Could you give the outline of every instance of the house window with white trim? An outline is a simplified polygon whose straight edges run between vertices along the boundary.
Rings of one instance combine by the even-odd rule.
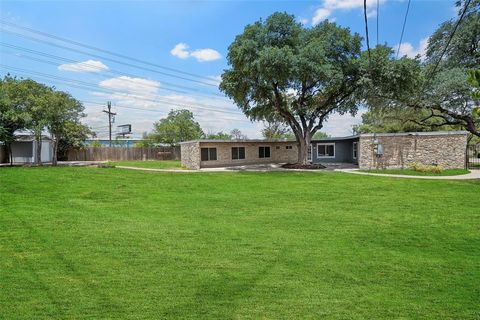
[[[307,161],[312,161],[312,145],[310,145],[307,150]]]
[[[356,160],[358,156],[358,142],[353,142],[353,159],[355,159]]]
[[[335,143],[318,143],[317,146],[317,157],[320,158],[334,158],[335,156]]]

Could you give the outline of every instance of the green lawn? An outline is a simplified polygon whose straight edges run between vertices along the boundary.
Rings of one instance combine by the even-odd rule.
[[[196,174],[143,172],[118,169],[60,168],[0,168],[0,319],[162,319],[166,318],[201,319],[478,319],[480,315],[480,182],[394,179],[329,172],[211,173]]]
[[[424,172],[417,171],[410,169],[374,169],[370,170],[359,170],[362,172],[374,173],[389,174],[407,175],[426,176],[450,176],[467,174],[471,171],[464,169],[447,169],[440,173]]]
[[[180,161],[158,160],[150,160],[148,161],[115,161],[107,162],[110,164],[116,166],[126,166],[143,168],[164,169],[183,169]]]

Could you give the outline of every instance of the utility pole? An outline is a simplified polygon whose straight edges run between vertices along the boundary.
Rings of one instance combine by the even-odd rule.
[[[112,123],[114,122],[111,120],[115,118],[113,116],[117,114],[112,112],[111,111],[111,103],[109,100],[107,103],[108,112],[107,110],[103,110],[103,112],[108,114],[109,120],[109,147],[113,146],[112,145]]]

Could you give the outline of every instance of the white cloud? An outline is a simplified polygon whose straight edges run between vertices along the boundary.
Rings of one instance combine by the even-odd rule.
[[[333,20],[332,18],[328,18],[336,11],[346,11],[356,9],[363,9],[364,4],[364,0],[323,0],[321,7],[315,10],[314,14],[312,18],[312,25],[315,25],[327,18]],[[376,16],[377,12],[374,8],[375,8],[377,4],[377,0],[367,0],[367,17],[370,18]],[[383,4],[386,0],[379,0],[379,4]]]
[[[369,10],[371,11],[367,11],[367,18],[372,18],[377,16],[377,11],[375,10]]]
[[[210,48],[198,49],[192,51],[186,50],[190,48],[187,44],[183,43],[179,43],[170,51],[171,55],[172,55],[181,59],[186,59],[190,57],[196,58],[200,62],[212,61],[217,60],[222,58],[221,54],[215,50]]]
[[[157,81],[140,78],[134,78],[126,76],[117,77],[101,81],[99,84],[100,87],[112,90],[119,91],[134,92],[146,94],[156,94],[161,84]]]
[[[407,42],[405,42],[400,45],[399,54],[400,57],[405,56],[412,58],[417,57],[415,56],[420,55],[423,60],[424,55],[425,55],[428,44],[428,42],[429,38],[428,37],[421,39],[416,49],[411,43]],[[397,45],[393,48],[398,48],[398,43]]]
[[[190,53],[186,50],[190,47],[187,44],[183,43],[179,43],[170,51],[171,55],[172,55],[181,59],[187,59],[190,55]]]
[[[88,60],[82,62],[66,64],[62,64],[58,66],[58,69],[63,71],[82,72],[101,72],[109,69],[108,68],[108,67],[100,61],[92,60]]]
[[[298,22],[299,22],[303,25],[305,25],[309,23],[309,19],[307,18],[300,17],[298,18]]]
[[[330,16],[331,12],[329,9],[323,8],[318,8],[315,12],[313,17],[312,20],[312,24],[315,25],[324,20],[328,17]]]
[[[199,62],[212,61],[220,59],[222,57],[219,52],[213,49],[207,48],[205,49],[198,49],[190,53],[190,55],[196,58]]]
[[[348,136],[353,134],[352,126],[358,124],[362,123],[362,119],[361,117],[365,110],[360,110],[354,117],[349,114],[342,115],[335,113],[330,116],[325,123],[321,131],[326,133],[333,137],[339,137]]]
[[[323,4],[325,8],[329,8],[333,10],[349,10],[359,8],[363,8],[364,4],[364,0],[324,0]],[[367,0],[367,8],[376,5],[377,0]],[[380,0],[380,4],[384,2],[386,0]]]

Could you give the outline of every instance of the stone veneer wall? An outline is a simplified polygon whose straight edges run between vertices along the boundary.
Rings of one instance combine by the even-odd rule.
[[[200,169],[200,144],[197,140],[192,142],[181,143],[181,163],[182,167],[183,167],[191,169]]]
[[[446,135],[414,135],[382,136],[381,134],[376,137],[370,136],[360,136],[359,153],[360,157],[359,162],[359,169],[389,169],[408,168],[409,164],[414,162],[428,165],[436,163],[446,169],[460,168],[464,168],[465,164],[465,156],[467,141],[467,134],[457,134]],[[374,154],[374,139],[384,146],[384,153],[381,157]]]
[[[297,146],[296,142],[237,142],[234,141],[230,142],[200,142],[200,148],[213,148],[217,148],[217,161],[200,161],[200,168],[211,167],[232,166],[250,164],[273,163],[290,163],[297,162],[298,156]],[[245,147],[245,159],[241,159],[233,160],[231,148],[233,147]],[[270,146],[270,158],[258,158],[258,148],[261,146]],[[292,146],[292,149],[286,149],[286,146]]]

